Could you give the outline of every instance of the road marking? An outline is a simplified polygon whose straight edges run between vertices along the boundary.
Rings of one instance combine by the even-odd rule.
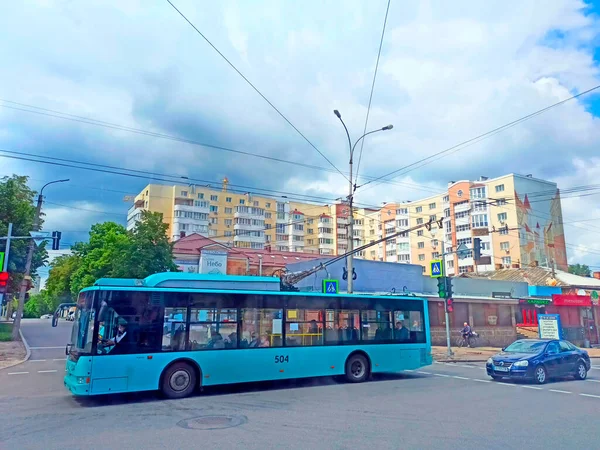
[[[572,392],[568,391],[553,389],[549,389],[549,391],[559,393],[568,394],[572,394]]]
[[[450,375],[442,374],[434,373],[433,375],[441,377],[450,377]]]
[[[600,383],[600,380],[591,379],[587,379],[584,381],[591,382],[595,382]]]
[[[465,380],[469,380],[470,378],[458,376],[453,376],[453,378],[458,379]]]
[[[478,382],[490,383],[491,381],[491,380],[475,379],[472,380]]]
[[[30,372],[13,372],[11,373],[6,374],[8,375],[16,375],[27,374]]]
[[[503,385],[507,386],[516,387],[516,385],[514,384],[506,383],[502,382],[499,382],[495,384]]]
[[[600,369],[600,366],[591,366],[592,369]]]
[[[521,386],[524,388],[537,390],[541,390],[544,388],[533,386]]]
[[[38,359],[40,360],[29,360],[29,362],[44,362],[47,360],[43,359]]]
[[[468,365],[458,365],[461,367],[469,368],[473,368],[476,366]]]
[[[65,358],[55,358],[57,359],[53,359],[53,361],[64,361],[67,359]]]
[[[38,373],[54,373],[58,371],[56,370],[41,370],[43,371],[38,371]]]
[[[431,374],[430,372],[422,371],[417,371],[417,373],[423,374],[427,374],[427,375]]]
[[[64,346],[49,346],[47,347],[30,347],[31,350],[51,349],[63,349],[66,347]]]
[[[587,394],[582,393],[578,395],[582,396],[596,398],[600,398],[600,395],[597,395]]]

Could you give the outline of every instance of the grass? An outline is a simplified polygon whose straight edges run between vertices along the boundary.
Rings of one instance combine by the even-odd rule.
[[[0,322],[0,342],[5,341],[12,341],[12,324],[1,324]]]

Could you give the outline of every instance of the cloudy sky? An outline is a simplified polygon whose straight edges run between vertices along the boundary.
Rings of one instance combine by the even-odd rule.
[[[25,0],[0,6],[0,57],[0,150],[120,167],[180,177],[185,176],[216,184],[225,176],[244,190],[272,189],[294,196],[309,195],[325,203],[346,194],[347,181],[283,119],[164,1],[74,0]],[[404,2],[392,0],[369,120],[369,130],[393,123],[394,129],[366,139],[358,183],[402,167],[600,84],[598,57],[600,18],[595,4],[572,0],[532,1],[434,1]],[[172,0],[189,19],[335,166],[346,172],[348,149],[344,131],[332,110],[339,109],[355,139],[363,130],[387,0],[358,1],[207,1]],[[357,190],[357,202],[370,205],[421,198],[443,188],[449,180],[472,179],[484,175],[492,177],[514,172],[557,181],[562,189],[595,184],[600,180],[600,90],[549,111],[498,134],[402,174],[390,182]],[[72,182],[47,189],[46,228],[63,230],[65,244],[83,238],[91,223],[107,220],[124,222],[128,206],[123,195],[138,193],[150,179],[148,175],[133,177],[0,157],[0,175],[27,174],[34,189],[55,178],[69,177]],[[600,267],[600,188],[578,198],[572,194],[562,201],[570,262],[581,262]],[[288,161],[288,163],[167,139],[164,135]],[[103,126],[84,123],[79,116],[103,122]]]

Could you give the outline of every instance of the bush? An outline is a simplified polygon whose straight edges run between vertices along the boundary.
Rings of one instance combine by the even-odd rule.
[[[0,341],[12,341],[12,324],[0,324]]]

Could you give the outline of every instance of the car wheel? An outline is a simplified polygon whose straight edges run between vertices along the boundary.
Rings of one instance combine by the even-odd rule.
[[[585,380],[587,377],[587,369],[585,364],[581,361],[579,361],[576,367],[576,370],[575,377],[580,380]]]
[[[360,354],[351,355],[347,360],[345,368],[345,376],[347,381],[356,383],[365,381],[369,375],[369,365],[366,357]]]
[[[547,373],[546,369],[542,366],[540,365],[535,368],[534,375],[534,379],[537,384],[544,384],[547,380]]]
[[[168,367],[163,376],[162,381],[161,390],[166,397],[171,398],[183,398],[192,394],[196,387],[196,373],[194,369],[190,364],[183,362],[179,362]]]

